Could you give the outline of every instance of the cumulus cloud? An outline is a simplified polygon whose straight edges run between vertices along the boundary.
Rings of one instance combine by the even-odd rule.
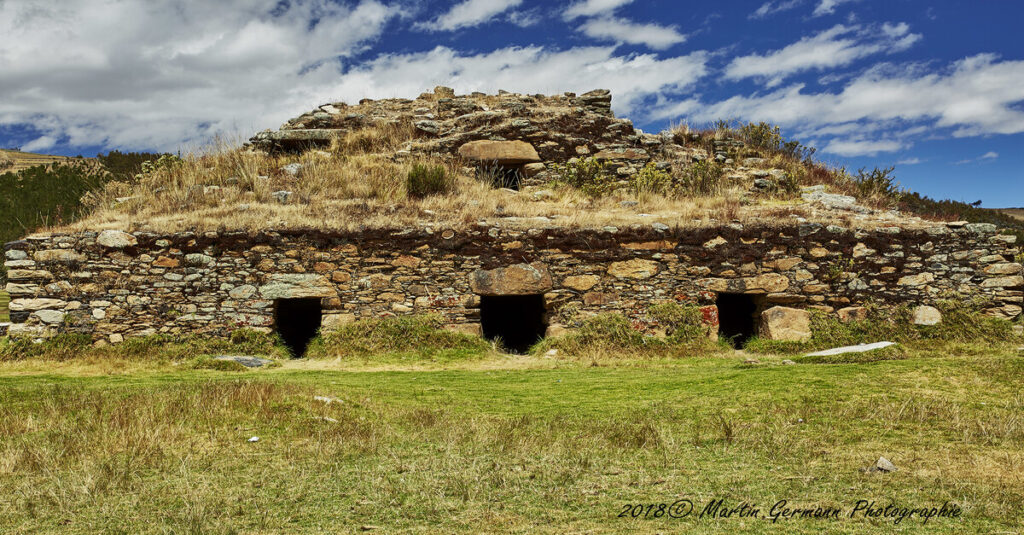
[[[990,151],[981,156],[981,159],[985,160],[986,159],[995,159],[999,157],[999,154],[993,151]]]
[[[725,116],[771,122],[785,126],[823,131],[833,127],[833,134],[842,134],[844,130],[881,131],[900,124],[906,128],[895,139],[872,146],[857,139],[829,143],[827,150],[846,155],[865,154],[909,146],[908,138],[945,128],[957,137],[994,134],[1024,133],[1024,111],[1020,110],[1024,97],[1024,61],[1000,61],[995,55],[983,54],[961,60],[938,72],[902,74],[896,69],[874,69],[854,79],[839,92],[805,92],[804,84],[797,84],[765,94],[747,96],[739,95],[718,102],[704,103],[692,97],[676,102],[666,102],[651,114],[655,117],[674,118],[684,116],[691,121],[712,121]]]
[[[275,0],[233,0],[177,2],[82,0],[71,3],[56,0],[0,1],[0,84],[5,98],[0,99],[0,125],[30,124],[41,136],[28,148],[44,148],[52,137],[69,146],[116,146],[121,148],[176,149],[180,144],[203,143],[219,132],[247,132],[279,123],[327,93],[338,77],[338,60],[359,52],[380,36],[386,23],[399,15],[398,9],[370,0],[346,7],[327,0],[296,0],[284,5]]]
[[[476,26],[491,20],[498,15],[503,13],[522,4],[522,0],[466,0],[454,6],[447,12],[429,22],[418,25],[420,28],[438,31],[450,31],[462,28]]]
[[[275,0],[228,0],[177,4],[172,7],[140,0],[85,0],[71,4],[51,2],[0,2],[0,84],[4,98],[0,100],[0,127],[31,125],[28,149],[46,150],[52,147],[114,147],[124,150],[175,150],[200,146],[219,134],[247,137],[259,129],[274,127],[322,102],[415,95],[438,84],[449,85],[463,92],[509,90],[550,93],[608,88],[614,91],[616,111],[629,114],[639,102],[654,101],[660,94],[686,92],[707,72],[705,53],[663,58],[647,54],[619,54],[615,46],[583,47],[554,50],[538,46],[504,48],[481,53],[466,53],[443,47],[417,53],[376,55],[356,63],[350,58],[380,38],[387,24],[401,16],[399,9],[371,0],[345,6],[330,0],[296,0],[284,5]]]
[[[903,23],[894,25],[886,23],[877,28],[837,25],[812,36],[806,37],[781,49],[761,54],[755,54],[734,58],[725,69],[726,77],[733,80],[751,77],[764,78],[769,88],[780,84],[786,76],[808,70],[834,68],[847,65],[858,59],[882,52],[896,52],[904,50],[920,39],[920,35],[909,33],[909,26]]]
[[[845,3],[849,3],[858,0],[821,0],[813,12],[813,16],[820,16],[834,13],[837,6]]]
[[[588,17],[610,13],[622,6],[632,3],[635,0],[584,0],[569,6],[562,15],[567,20],[572,20],[581,17]]]
[[[662,26],[655,24],[638,23],[619,18],[603,17],[588,20],[578,29],[589,37],[600,40],[609,40],[622,43],[637,44],[642,44],[656,50],[663,50],[686,40],[686,36],[680,33],[673,27]]]

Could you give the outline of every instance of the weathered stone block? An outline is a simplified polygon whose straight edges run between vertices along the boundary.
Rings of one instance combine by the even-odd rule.
[[[482,337],[483,335],[482,327],[480,323],[464,323],[462,324],[446,324],[443,329],[472,336],[478,336]]]
[[[41,286],[34,284],[29,284],[7,283],[4,290],[12,297],[33,296],[37,295],[41,290]]]
[[[912,320],[913,324],[926,326],[935,325],[941,322],[942,318],[941,312],[937,309],[930,306],[923,305],[915,308],[913,312]]]
[[[34,260],[38,262],[53,262],[74,263],[83,262],[87,259],[85,255],[68,249],[49,249],[35,252],[33,256]]]
[[[840,309],[837,312],[840,322],[847,323],[854,321],[862,321],[868,319],[868,310],[866,307],[848,307]]]
[[[1008,263],[1004,262],[990,265],[983,270],[986,275],[1018,275],[1022,273],[1022,265],[1017,263]]]
[[[97,243],[103,247],[119,249],[134,246],[138,243],[136,238],[130,234],[116,230],[105,230],[100,233],[97,238]]]
[[[983,281],[980,286],[983,288],[1014,288],[1024,286],[1024,276],[1018,276],[1011,276],[990,278]]]
[[[900,278],[897,285],[904,286],[922,286],[934,282],[935,278],[934,274],[927,272],[918,274],[905,276]]]
[[[259,292],[262,298],[271,299],[329,297],[337,297],[337,291],[334,285],[323,276],[315,274],[274,274],[269,277],[268,282],[259,288]]]
[[[458,153],[464,158],[482,163],[493,163],[499,165],[519,165],[540,162],[541,159],[532,145],[522,141],[500,141],[481,140],[469,142],[463,145],[458,149]]]
[[[46,309],[61,309],[65,307],[67,302],[59,299],[45,298],[19,298],[10,300],[9,307],[10,312],[35,311]]]
[[[600,282],[600,278],[593,275],[582,275],[578,276],[572,276],[566,277],[563,281],[563,286],[578,291],[585,291],[589,290],[595,286]]]
[[[771,340],[792,341],[805,341],[811,338],[810,316],[807,311],[788,307],[776,306],[762,312],[760,324],[760,336]]]
[[[473,292],[479,295],[491,296],[506,295],[524,295],[543,294],[550,290],[553,285],[551,276],[546,266],[539,263],[532,264],[519,264],[491,270],[475,270],[470,277],[470,285]]]
[[[630,261],[613,262],[607,270],[608,274],[620,279],[648,279],[658,274],[661,265],[656,261],[639,259],[629,260]]]
[[[59,324],[63,322],[66,316],[66,313],[62,311],[50,310],[38,310],[32,314],[45,324]]]
[[[234,288],[229,291],[229,296],[233,299],[239,299],[243,300],[252,298],[257,293],[257,288],[252,285],[242,285]]]

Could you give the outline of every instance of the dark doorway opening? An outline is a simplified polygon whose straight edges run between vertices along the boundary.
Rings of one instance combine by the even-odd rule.
[[[317,334],[320,328],[322,319],[321,298],[297,298],[295,299],[280,299],[275,302],[274,314],[276,330],[289,350],[293,358],[299,358],[304,356],[310,342]]]
[[[492,165],[482,166],[478,168],[478,179],[484,182],[490,183],[493,187],[519,190],[521,186],[522,176],[522,166],[506,166],[494,164]]]
[[[481,296],[481,323],[484,336],[492,340],[500,339],[505,349],[517,353],[523,353],[543,338],[547,327],[545,305],[543,295],[524,295],[520,296]]]
[[[764,296],[745,294],[733,294],[723,293],[718,295],[716,303],[719,317],[719,335],[721,339],[725,339],[736,349],[742,348],[746,342],[757,334],[758,319],[757,317],[763,308]]]

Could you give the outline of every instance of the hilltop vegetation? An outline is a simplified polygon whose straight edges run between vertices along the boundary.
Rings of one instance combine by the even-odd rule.
[[[76,221],[89,212],[88,195],[114,183],[129,185],[141,171],[143,162],[157,158],[161,155],[146,153],[124,153],[113,151],[106,155],[98,155],[95,160],[57,157],[56,161],[20,169],[15,165],[8,167],[8,171],[0,174],[0,212],[4,215],[0,230],[0,243],[15,240],[39,228],[60,226]],[[51,157],[43,155],[34,155],[41,161]],[[21,162],[30,161],[26,156]]]
[[[37,166],[68,162],[76,160],[83,160],[83,158],[75,158],[63,156],[39,154],[9,149],[0,149],[0,172],[16,172]]]

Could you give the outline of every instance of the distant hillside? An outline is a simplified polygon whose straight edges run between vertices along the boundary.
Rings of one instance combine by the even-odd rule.
[[[1009,208],[1007,209],[1002,209],[997,210],[1016,219],[1024,221],[1024,208]]]
[[[0,172],[17,172],[35,166],[68,161],[77,160],[77,158],[53,155],[37,154],[33,153],[0,149]]]

